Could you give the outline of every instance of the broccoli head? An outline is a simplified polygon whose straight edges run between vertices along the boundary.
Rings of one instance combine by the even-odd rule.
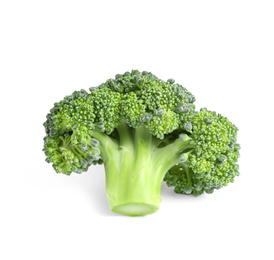
[[[199,195],[205,192],[210,193],[225,186],[239,174],[237,161],[240,147],[236,139],[238,129],[227,118],[206,109],[195,111],[195,97],[185,88],[171,79],[164,81],[159,79],[151,73],[134,70],[121,74],[116,75],[115,79],[110,79],[97,87],[91,87],[89,93],[84,90],[76,91],[59,102],[51,109],[44,124],[46,133],[43,150],[46,156],[46,161],[52,163],[56,172],[69,175],[73,172],[80,173],[87,171],[90,165],[104,164],[106,175],[106,192],[110,208],[114,212],[125,215],[136,216],[150,214],[158,210],[161,199],[161,186],[164,179],[169,187],[175,187],[175,193]]]

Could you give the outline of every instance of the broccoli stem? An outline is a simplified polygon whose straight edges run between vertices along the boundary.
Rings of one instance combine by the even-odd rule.
[[[117,143],[108,136],[102,133],[96,132],[92,135],[100,141],[99,147],[104,164],[106,176],[106,193],[110,208],[114,212],[125,215],[134,216],[138,216],[150,214],[156,212],[159,208],[161,200],[161,188],[163,179],[166,173],[170,168],[179,163],[179,151],[190,142],[183,142],[178,139],[172,144],[161,148],[157,148],[158,143],[158,139],[152,135],[145,127],[141,127],[134,129],[123,123],[117,128],[119,135],[119,143]]]
[[[192,184],[190,170],[188,164],[182,164],[183,168],[184,167],[186,174],[188,183],[191,188],[192,186]]]

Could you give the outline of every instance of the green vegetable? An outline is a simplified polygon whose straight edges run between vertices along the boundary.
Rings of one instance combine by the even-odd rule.
[[[46,133],[44,140],[44,151],[46,155],[46,161],[53,163],[53,167],[57,173],[63,173],[69,175],[73,172],[78,173],[86,172],[90,165],[104,164],[106,175],[106,192],[110,208],[114,212],[125,215],[136,216],[151,214],[158,210],[161,200],[161,187],[163,179],[169,187],[175,187],[176,193],[199,195],[205,192],[211,193],[233,181],[235,176],[239,175],[237,162],[240,146],[236,143],[237,129],[227,118],[206,109],[201,109],[200,112],[195,111],[194,96],[183,87],[171,79],[165,82],[150,73],[134,70],[109,80],[97,87],[90,88],[90,94],[84,90],[76,91],[59,102],[54,104],[44,124]]]

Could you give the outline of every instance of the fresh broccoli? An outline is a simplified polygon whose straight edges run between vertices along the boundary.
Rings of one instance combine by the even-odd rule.
[[[84,90],[76,91],[59,102],[54,104],[44,124],[46,134],[43,151],[45,152],[47,162],[51,162],[56,172],[69,175],[73,172],[78,173],[86,172],[90,165],[104,164],[106,176],[106,193],[110,208],[114,212],[125,215],[136,216],[151,214],[158,210],[161,200],[161,186],[164,179],[169,187],[175,187],[175,193],[199,195],[205,192],[210,193],[225,186],[229,183],[234,181],[234,177],[239,175],[237,162],[240,147],[236,140],[237,128],[227,118],[206,109],[195,111],[195,97],[181,85],[175,83],[173,79],[162,81],[149,72],[132,70],[107,81],[97,87],[90,88],[90,94]]]

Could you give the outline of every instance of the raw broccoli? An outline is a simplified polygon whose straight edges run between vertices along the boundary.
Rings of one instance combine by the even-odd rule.
[[[78,173],[86,172],[90,165],[104,164],[106,176],[106,193],[110,208],[114,212],[125,215],[136,216],[151,214],[158,210],[161,200],[161,187],[163,180],[170,186],[175,187],[175,193],[199,195],[205,192],[210,193],[225,186],[239,175],[237,162],[240,147],[236,140],[237,128],[227,118],[206,109],[195,111],[195,97],[185,88],[171,79],[164,81],[159,79],[151,73],[132,70],[107,81],[97,87],[90,88],[90,94],[84,90],[76,91],[59,102],[54,104],[44,124],[46,133],[43,150],[47,156],[46,161],[53,163],[53,167],[57,173],[63,173],[69,175],[73,172]]]

